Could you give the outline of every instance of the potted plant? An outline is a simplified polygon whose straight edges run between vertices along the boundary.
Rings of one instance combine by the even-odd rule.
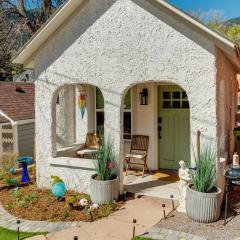
[[[186,198],[186,212],[189,218],[198,222],[206,223],[213,222],[218,220],[220,215],[221,197],[222,190],[215,185],[216,181],[216,155],[211,147],[207,147],[201,151],[198,157],[195,157],[196,167],[195,171],[191,170],[192,184],[188,185],[187,189]]]
[[[97,204],[101,204],[106,203],[113,200],[117,200],[118,199],[119,191],[119,180],[117,174],[117,167],[114,154],[112,148],[112,146],[109,141],[105,141],[103,138],[100,144],[99,150],[96,154],[96,159],[94,162],[96,172],[97,173],[92,176],[91,175],[90,184],[90,194],[92,202]]]

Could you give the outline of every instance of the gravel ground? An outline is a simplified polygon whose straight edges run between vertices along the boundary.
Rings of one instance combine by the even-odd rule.
[[[219,221],[213,223],[207,224],[198,223],[191,220],[185,214],[179,213],[175,211],[165,220],[160,221],[157,227],[169,229],[177,231],[180,231],[204,237],[208,240],[240,240],[240,194],[239,190],[231,195],[231,197],[229,206],[232,206],[228,213],[228,222],[226,226],[223,225],[224,221],[224,211],[222,211],[221,216]]]

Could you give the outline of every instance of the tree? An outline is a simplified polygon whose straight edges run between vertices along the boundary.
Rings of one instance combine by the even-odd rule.
[[[12,77],[16,70],[21,69],[12,65],[10,59],[29,38],[39,29],[54,12],[57,8],[61,6],[66,0],[0,0],[0,44],[0,77],[7,79]]]
[[[240,44],[240,25],[233,25],[231,26],[225,27],[224,32],[226,36],[230,39],[231,39],[236,42]]]
[[[228,24],[232,21],[227,21],[224,17],[224,15],[222,11],[218,10],[211,10],[207,11],[197,10],[199,11],[191,12],[190,11],[190,15],[191,15],[210,27],[224,35],[228,38],[235,42],[240,43],[240,25],[238,24]]]

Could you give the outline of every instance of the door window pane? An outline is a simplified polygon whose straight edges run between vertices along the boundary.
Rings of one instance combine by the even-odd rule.
[[[163,92],[163,99],[171,99],[171,93],[169,92]]]
[[[180,101],[173,101],[173,108],[177,109],[181,108],[181,106]]]
[[[171,108],[171,101],[163,101],[163,108]]]
[[[189,109],[189,102],[187,101],[183,101],[182,104],[182,108],[187,109]]]
[[[182,92],[182,99],[188,99],[186,92]]]
[[[182,94],[178,91],[172,93],[173,97],[173,99],[180,99],[181,95]]]

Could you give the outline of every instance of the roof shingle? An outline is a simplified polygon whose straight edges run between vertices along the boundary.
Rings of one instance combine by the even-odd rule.
[[[0,82],[0,110],[7,114],[12,120],[16,121],[20,120],[33,119],[35,118],[35,91],[34,84],[32,83],[27,83],[7,82]],[[0,115],[0,123],[8,122],[8,120],[4,117]]]

